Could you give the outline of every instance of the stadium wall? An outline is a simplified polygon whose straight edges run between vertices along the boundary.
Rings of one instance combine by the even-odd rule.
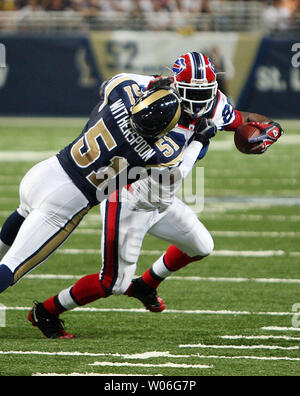
[[[219,75],[221,88],[238,108],[265,114],[275,118],[299,118],[300,88],[300,66],[297,61],[300,57],[300,45],[295,47],[295,43],[300,42],[300,37],[278,38],[262,37],[258,34],[245,34],[217,32],[204,32],[187,35],[171,32],[150,32],[115,31],[111,32],[98,32],[87,34],[66,34],[40,35],[18,34],[0,35],[0,43],[4,43],[6,50],[6,68],[0,68],[0,115],[78,116],[87,116],[99,99],[99,87],[103,81],[120,72],[151,74],[168,74],[174,60],[186,51],[201,51],[209,54],[213,59],[219,72],[227,72]]]

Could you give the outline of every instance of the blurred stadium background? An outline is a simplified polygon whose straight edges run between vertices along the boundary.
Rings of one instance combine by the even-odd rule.
[[[299,239],[300,173],[299,160],[300,46],[300,0],[260,1],[192,0],[0,0],[0,41],[6,48],[6,67],[0,64],[0,226],[19,203],[18,186],[25,173],[37,162],[53,154],[77,137],[99,97],[99,87],[104,80],[120,72],[168,74],[174,60],[183,53],[190,51],[203,51],[212,57],[218,69],[220,86],[238,109],[261,113],[280,121],[286,133],[264,156],[246,156],[235,150],[231,133],[218,133],[206,158],[198,165],[205,168],[205,207],[200,217],[215,239],[215,250],[213,255],[197,264],[188,266],[160,286],[159,291],[168,306],[164,315],[154,315],[146,312],[138,301],[123,296],[100,300],[80,310],[64,314],[68,330],[75,333],[78,338],[67,343],[43,338],[25,319],[34,299],[41,301],[69,286],[83,275],[99,271],[101,261],[99,256],[101,221],[98,208],[94,208],[67,243],[55,255],[15,286],[1,295],[0,302],[6,306],[6,325],[0,331],[0,375],[38,375],[48,373],[174,375],[299,375],[299,306],[300,258]],[[145,239],[137,275],[141,275],[169,245],[149,235]]]
[[[98,90],[102,81],[119,72],[132,72],[148,74],[168,74],[167,69],[178,56],[190,50],[207,52],[213,59],[218,70],[227,73],[219,78],[221,88],[238,108],[262,113],[275,118],[295,118],[299,117],[300,81],[300,69],[292,66],[292,56],[297,61],[300,44],[292,49],[294,44],[300,42],[300,0],[254,1],[198,0],[0,0],[0,41],[6,48],[7,68],[0,68],[0,115],[87,116],[98,98]]]

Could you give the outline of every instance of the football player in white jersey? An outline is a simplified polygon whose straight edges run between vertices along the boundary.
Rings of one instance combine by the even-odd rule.
[[[165,308],[165,304],[156,291],[159,284],[168,276],[190,263],[207,257],[213,251],[213,239],[205,227],[191,209],[175,196],[176,188],[160,193],[155,182],[149,183],[149,180],[143,180],[132,184],[118,194],[123,198],[117,200],[115,195],[101,204],[101,211],[103,222],[102,249],[102,268],[100,273],[88,275],[79,280],[75,285],[62,291],[57,295],[35,306],[29,315],[29,320],[47,336],[49,319],[54,321],[63,312],[113,294],[125,294],[139,299],[147,309],[153,312],[162,312]],[[191,52],[177,59],[173,67],[173,76],[155,79],[151,76],[130,75],[142,90],[157,86],[172,86],[178,91],[183,101],[184,111],[178,125],[168,134],[173,143],[168,147],[158,142],[162,151],[172,151],[175,145],[185,145],[189,151],[188,143],[197,129],[209,131],[198,156],[185,155],[181,167],[182,178],[186,177],[196,162],[206,154],[209,144],[209,138],[215,135],[217,129],[233,131],[246,122],[254,122],[262,131],[255,147],[255,153],[262,153],[279,138],[282,132],[280,125],[261,115],[234,110],[228,98],[217,88],[216,73],[212,62],[204,54]],[[172,243],[168,250],[139,278],[133,279],[144,236],[148,233]],[[64,333],[56,328],[51,332],[54,338],[64,338]],[[151,189],[151,199],[149,199],[149,185]]]

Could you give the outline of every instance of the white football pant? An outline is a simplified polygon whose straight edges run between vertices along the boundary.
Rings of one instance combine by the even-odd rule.
[[[18,211],[25,219],[13,244],[1,261],[1,264],[5,264],[14,273],[14,283],[49,257],[70,235],[90,209],[89,202],[77,187],[73,183],[61,166],[56,156],[51,158],[36,165],[26,174],[21,183],[20,188],[20,205]]]
[[[122,202],[116,202],[110,199],[101,203],[101,212],[103,224],[102,243],[102,268],[100,276],[102,284],[114,294],[123,294],[128,289],[136,271],[136,267],[141,251],[142,243],[147,232],[156,237],[171,243],[181,250],[190,257],[203,256],[209,255],[212,251],[214,246],[212,237],[193,211],[179,199],[175,198],[174,202],[169,206],[167,210],[161,213],[157,210],[146,211],[144,210],[137,210],[134,204],[130,200],[130,195],[123,188],[122,197]]]

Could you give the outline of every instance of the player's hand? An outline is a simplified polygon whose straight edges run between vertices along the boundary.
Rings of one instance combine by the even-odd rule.
[[[170,89],[170,85],[174,82],[173,81],[172,77],[157,77],[149,82],[147,89],[147,90],[152,89]]]
[[[261,133],[259,136],[247,139],[249,143],[257,143],[251,151],[256,154],[261,154],[265,152],[268,148],[278,140],[283,133],[283,130],[279,123],[271,121],[272,122],[267,123],[255,122],[251,122],[250,124],[260,129]]]
[[[194,140],[201,142],[204,145],[208,144],[210,139],[214,137],[217,133],[218,130],[217,127],[212,120],[209,120],[203,117],[199,119],[195,125],[194,132]]]

